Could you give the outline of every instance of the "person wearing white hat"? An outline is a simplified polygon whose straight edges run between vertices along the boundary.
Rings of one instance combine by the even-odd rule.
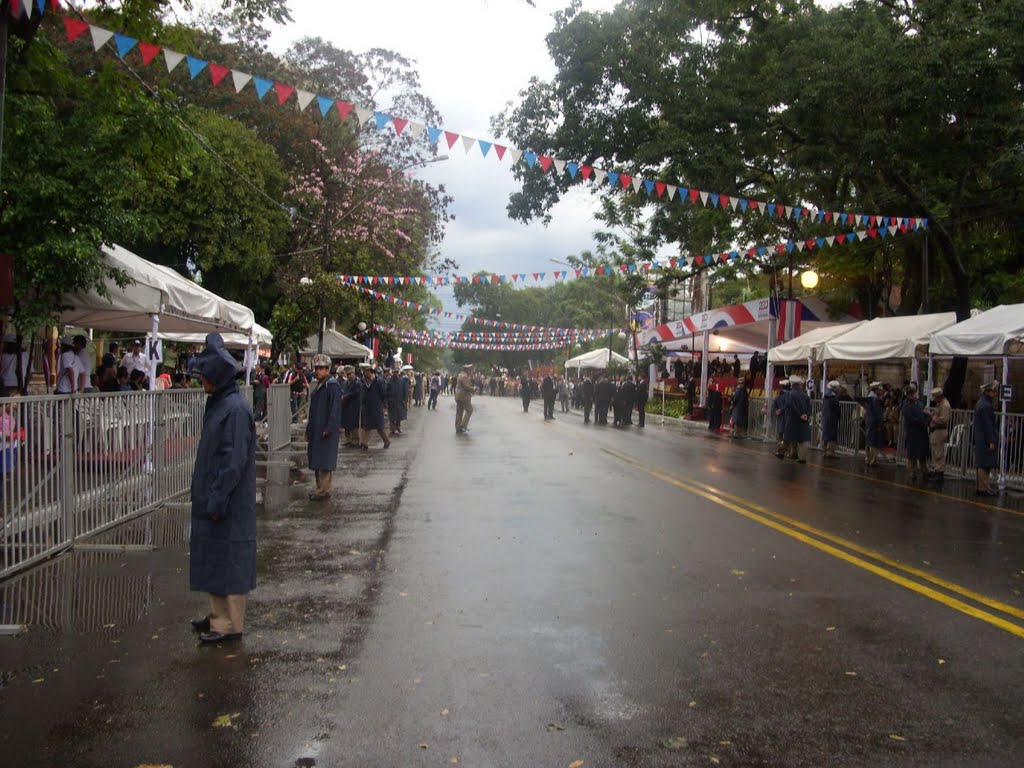
[[[976,494],[980,496],[999,496],[990,486],[990,471],[998,467],[998,430],[993,401],[998,387],[997,382],[986,382],[981,388],[981,394],[975,408],[973,420],[975,448],[976,480]]]
[[[836,457],[836,445],[838,438],[840,411],[838,392],[840,384],[837,380],[829,381],[822,399],[821,414],[821,437],[825,458],[832,458]]]
[[[313,357],[314,383],[310,390],[308,419],[306,432],[308,467],[315,472],[316,489],[308,495],[310,500],[321,501],[328,499],[331,491],[333,472],[337,466],[338,450],[341,428],[341,386],[337,380],[330,376],[331,359],[326,355],[318,354]]]
[[[880,382],[875,381],[869,385],[869,393],[864,403],[865,437],[866,448],[865,453],[865,466],[873,467],[877,465],[878,456],[884,440],[884,409],[880,394],[882,386]]]
[[[62,336],[59,340],[60,355],[58,365],[58,374],[54,394],[73,394],[78,392],[81,381],[81,376],[83,372],[80,359],[76,353],[73,339],[69,336]]]
[[[941,480],[944,475],[946,460],[946,444],[948,437],[948,429],[951,416],[951,407],[941,387],[935,387],[931,391],[933,405],[925,410],[929,418],[929,442],[932,467],[928,474]]]

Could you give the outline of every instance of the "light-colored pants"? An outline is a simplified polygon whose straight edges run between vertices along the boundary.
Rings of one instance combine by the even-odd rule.
[[[990,470],[976,467],[976,490],[984,492],[991,492],[990,479]]]
[[[937,473],[943,473],[946,465],[946,443],[948,435],[948,430],[944,429],[932,431],[929,436],[930,448],[933,470]]]
[[[800,441],[802,442],[786,443],[786,452],[791,458],[795,458],[799,461],[806,461],[807,446],[806,442]]]
[[[467,426],[473,412],[473,408],[470,401],[456,401],[456,429],[463,429]]]
[[[219,595],[209,594],[210,610],[209,614],[211,631],[228,634],[243,633],[247,599],[247,595]]]
[[[370,430],[364,428],[360,430],[360,444],[363,446],[368,446]],[[390,445],[390,439],[384,431],[383,429],[376,429],[375,432],[380,435],[386,447]]]
[[[879,448],[867,447],[865,451],[865,463],[869,466],[873,466],[877,463],[879,452]]]
[[[320,496],[326,496],[330,494],[332,485],[333,472],[328,470],[315,470],[316,488],[316,494]]]

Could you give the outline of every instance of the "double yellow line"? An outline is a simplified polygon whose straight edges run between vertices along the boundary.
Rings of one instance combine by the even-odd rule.
[[[967,615],[990,624],[1018,637],[1024,638],[1024,626],[1004,617],[1010,617],[1024,622],[1024,610],[997,600],[893,559],[843,538],[821,530],[793,518],[777,513],[734,494],[691,479],[683,480],[637,461],[632,457],[604,447],[606,453],[656,478],[701,497],[819,550]]]

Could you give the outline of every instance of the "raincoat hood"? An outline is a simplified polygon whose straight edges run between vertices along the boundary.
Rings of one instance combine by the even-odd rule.
[[[221,335],[217,333],[209,333],[206,338],[206,348],[197,356],[196,365],[196,370],[201,374],[214,383],[216,392],[233,383],[242,366],[235,360],[225,348]]]

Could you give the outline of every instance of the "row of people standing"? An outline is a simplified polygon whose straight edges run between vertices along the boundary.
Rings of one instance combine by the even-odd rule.
[[[585,424],[590,424],[592,410],[594,424],[607,426],[609,410],[613,415],[613,426],[629,426],[633,424],[633,409],[637,409],[637,426],[641,428],[645,426],[646,405],[648,400],[648,386],[646,377],[629,375],[616,377],[599,373],[593,378],[586,376],[576,386],[572,393],[574,402],[583,410]]]

